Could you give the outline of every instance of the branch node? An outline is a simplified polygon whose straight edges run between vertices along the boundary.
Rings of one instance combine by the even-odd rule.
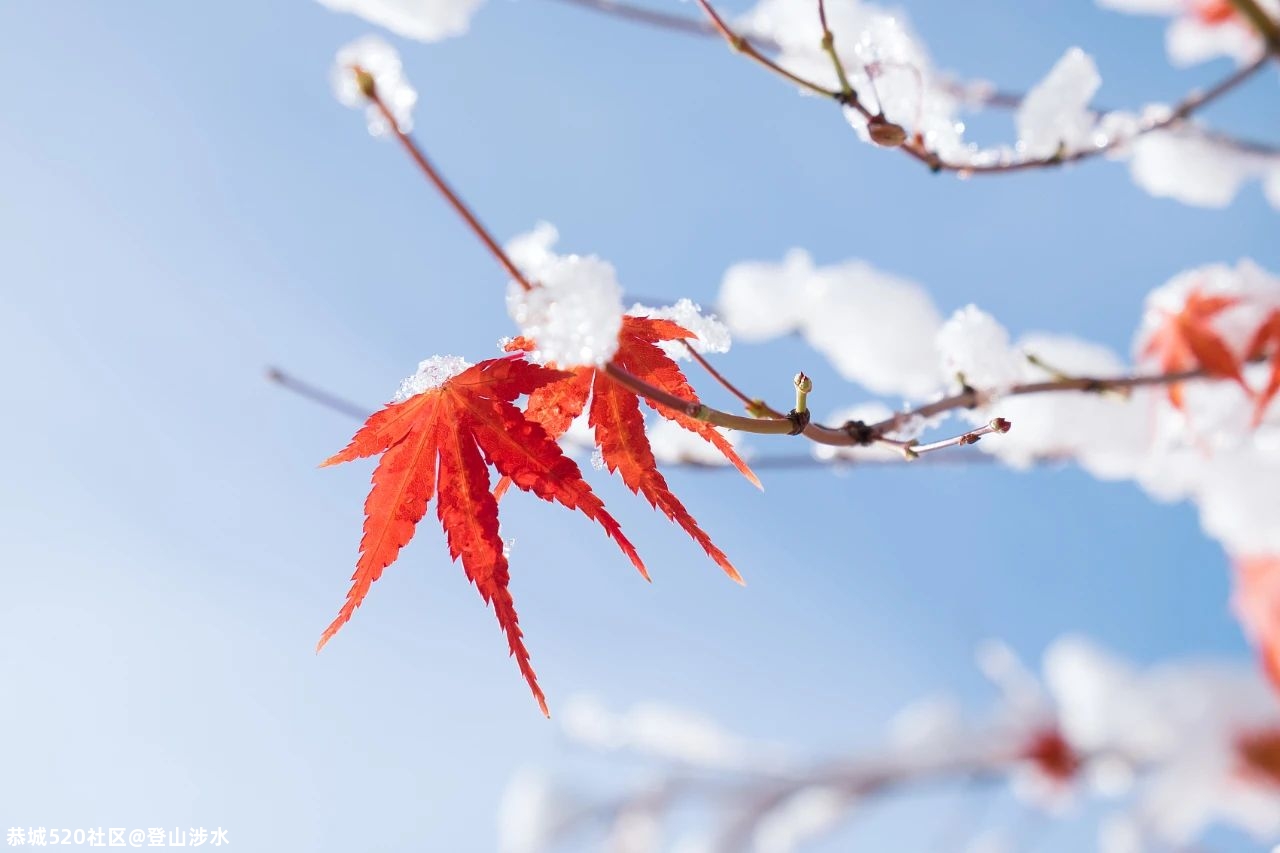
[[[882,112],[867,120],[867,131],[872,142],[882,147],[893,148],[902,146],[907,140],[907,133],[902,126],[887,120]]]
[[[789,432],[790,435],[800,435],[810,423],[811,415],[808,409],[801,411],[793,409],[785,416],[792,422],[792,428]]]
[[[840,429],[847,434],[853,442],[860,446],[868,446],[876,441],[877,436],[876,430],[862,420],[855,420],[845,422]]]

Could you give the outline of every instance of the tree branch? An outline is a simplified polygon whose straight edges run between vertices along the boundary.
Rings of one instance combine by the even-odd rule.
[[[1176,104],[1167,117],[1147,122],[1132,134],[1114,137],[1102,145],[1039,158],[987,164],[968,164],[945,161],[926,149],[918,140],[898,146],[909,156],[934,170],[966,174],[996,174],[1056,167],[1093,158],[1114,150],[1144,134],[1186,125],[1191,116],[1249,79],[1269,60],[1265,54],[1202,91],[1192,91]],[[654,11],[635,4],[610,0],[558,0],[577,7],[657,28],[699,36],[721,36],[737,52],[745,53],[754,61],[798,86],[852,108],[871,121],[875,115],[864,107],[845,77],[840,91],[831,90],[791,73],[763,54],[778,50],[777,44],[758,36],[747,38],[734,32],[705,0],[698,0],[709,20],[703,22],[679,15]],[[965,83],[953,82],[945,85],[958,97],[987,106],[1016,109],[1023,101],[1025,94],[994,89],[976,94]],[[1241,152],[1266,157],[1280,157],[1280,148],[1273,144],[1244,139],[1198,127],[1195,132],[1214,142]],[[824,33],[823,49],[838,63],[833,46],[829,48],[826,43],[830,29],[825,24],[825,0],[818,5]],[[1280,33],[1280,27],[1259,11],[1267,27],[1263,33]],[[1253,0],[1231,0],[1237,3],[1258,8]],[[1267,34],[1267,40],[1280,37]],[[844,66],[837,65],[839,75]]]
[[[1235,9],[1253,26],[1262,37],[1267,46],[1267,50],[1270,55],[1280,60],[1280,23],[1272,19],[1256,0],[1230,0]]]
[[[372,76],[360,68],[355,68],[363,93],[377,109],[404,149],[426,177],[513,279],[527,292],[533,286],[511,260],[489,231],[433,165],[412,137],[401,129],[394,116],[376,90]]]

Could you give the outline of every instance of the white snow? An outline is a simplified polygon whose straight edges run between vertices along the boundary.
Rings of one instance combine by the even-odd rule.
[[[882,111],[887,120],[922,136],[926,145],[945,159],[960,162],[971,158],[977,149],[963,142],[963,125],[957,118],[960,101],[945,77],[935,70],[927,50],[902,11],[892,11],[858,0],[838,0],[826,4],[829,25],[834,36],[834,43],[852,85],[869,109]],[[821,48],[821,30],[814,5],[790,0],[762,0],[736,23],[743,33],[770,39],[781,47],[777,62],[794,73],[832,89],[838,88],[838,79],[828,55]],[[845,109],[846,118],[865,141],[870,141],[865,118],[853,109]]]
[[[1182,12],[1186,5],[1186,0],[1098,0],[1098,6],[1132,14],[1165,15],[1176,15]]]
[[[875,443],[865,446],[835,446],[812,443],[809,448],[814,457],[821,461],[830,461],[844,459],[856,462],[883,462],[898,461],[903,458],[901,451],[890,445],[883,443]],[[866,424],[872,424],[886,420],[893,415],[892,410],[882,402],[872,401],[834,411],[828,418],[824,419],[823,423],[833,426],[839,426],[852,421],[860,421]],[[887,437],[901,440],[901,435],[891,434]]]
[[[336,98],[345,106],[365,110],[369,133],[375,136],[384,136],[392,131],[382,113],[365,97],[358,84],[355,71],[357,67],[372,75],[379,97],[388,108],[400,130],[408,133],[412,128],[412,111],[419,95],[404,76],[399,55],[386,41],[376,35],[368,35],[347,44],[338,51],[331,72],[331,85]]]
[[[1240,66],[1255,60],[1263,52],[1263,41],[1249,23],[1237,18],[1216,24],[1204,22],[1194,17],[1184,16],[1175,19],[1166,31],[1166,49],[1171,63],[1177,66],[1190,66],[1223,56],[1233,58]]]
[[[802,323],[807,311],[807,286],[814,273],[812,260],[807,252],[801,249],[791,249],[780,263],[761,261],[744,261],[729,267],[723,278],[718,299],[718,307],[733,334],[749,342],[764,341],[796,331]]]
[[[1166,32],[1166,50],[1172,63],[1181,66],[1195,64],[1225,55],[1244,65],[1258,57],[1264,48],[1262,40],[1253,27],[1236,12],[1218,20],[1217,0],[1097,0],[1100,6],[1127,13],[1166,16],[1173,18]],[[1280,0],[1259,0],[1259,4],[1274,18],[1280,16]]]
[[[646,426],[646,432],[654,457],[659,463],[674,464],[689,464],[709,466],[720,466],[730,464],[721,452],[701,437],[664,418],[660,418]],[[720,430],[721,435],[733,445],[738,443],[740,432]]]
[[[748,762],[748,750],[743,742],[725,731],[713,720],[691,712],[654,702],[642,703],[620,713],[610,711],[592,696],[571,696],[561,716],[563,732],[572,740],[596,749],[608,751],[627,750],[696,767],[728,769],[742,766]]]
[[[1210,825],[1219,821],[1245,830],[1261,841],[1280,834],[1280,786],[1247,774],[1247,760],[1240,748],[1244,737],[1280,730],[1280,710],[1274,693],[1253,666],[1187,661],[1139,672],[1081,637],[1066,637],[1056,642],[1045,655],[1045,676],[1065,736],[1084,754],[1102,751],[1123,756],[1146,771],[1134,805],[1130,834],[1152,835],[1166,844],[1186,846]]]
[[[1221,209],[1231,203],[1245,183],[1252,180],[1263,181],[1268,200],[1273,207],[1280,208],[1280,158],[1243,151],[1201,133],[1178,130],[1162,130],[1143,134],[1128,144],[1131,176],[1137,185],[1153,196],[1172,198],[1185,204]]]
[[[815,785],[802,789],[788,798],[781,806],[772,810],[759,821],[754,833],[752,850],[756,853],[794,853],[806,846],[805,842],[820,837],[838,822],[855,804],[856,799],[846,791]]]
[[[940,329],[938,344],[944,372],[962,375],[969,385],[997,396],[988,404],[958,415],[979,425],[998,415],[1011,421],[1015,427],[999,440],[981,442],[978,448],[1017,468],[1052,460],[1074,461],[1100,479],[1133,479],[1157,501],[1190,500],[1199,507],[1202,527],[1234,554],[1280,553],[1280,501],[1274,500],[1274,484],[1280,481],[1280,406],[1271,407],[1259,425],[1253,426],[1254,397],[1231,381],[1195,381],[1183,383],[1184,412],[1170,404],[1165,386],[1143,386],[1123,392],[1056,392],[1000,396],[1012,386],[1067,377],[1102,378],[1161,370],[1159,364],[1142,360],[1151,334],[1181,311],[1189,295],[1225,296],[1238,301],[1208,321],[1226,345],[1241,356],[1262,322],[1280,306],[1280,279],[1247,259],[1234,265],[1212,264],[1181,272],[1149,294],[1134,344],[1139,363],[1134,369],[1106,347],[1063,335],[1029,334],[1012,346],[1007,330],[994,319],[971,305],[959,311]],[[1245,365],[1245,382],[1261,389],[1270,373],[1270,364]],[[833,458],[838,454],[821,449],[819,458]]]
[[[540,853],[554,838],[557,830],[570,809],[570,805],[555,788],[547,776],[536,770],[522,769],[513,776],[502,795],[498,817],[499,850],[503,853]]]
[[[842,375],[876,393],[923,398],[938,388],[933,339],[941,320],[928,294],[916,283],[879,271],[863,261],[854,260],[818,268],[806,252],[793,248],[781,264],[754,262],[735,265],[726,272],[718,303],[730,331],[747,339],[761,340],[797,329]]]
[[[1101,78],[1091,57],[1078,48],[1070,48],[1045,77],[1026,94],[1016,113],[1020,152],[1026,157],[1039,158],[1050,156],[1060,150],[1073,151],[1090,147],[1096,119],[1088,106],[1101,84]]]
[[[507,304],[509,314],[521,329],[521,333],[535,342],[537,349],[530,355],[533,360],[564,368],[583,365],[600,366],[616,353],[623,315],[622,290],[612,265],[595,256],[557,255],[552,248],[559,238],[556,229],[547,223],[539,223],[534,230],[510,241],[506,248],[508,254],[535,287],[526,292],[515,280],[508,285]]]
[[[1111,444],[1107,442],[1098,447],[1097,437],[1110,431],[1116,418],[1123,417],[1129,402],[1123,395],[1065,392],[1008,397],[989,407],[990,412],[1010,420],[1015,427],[997,440],[980,442],[979,449],[993,454],[1014,467],[1028,467],[1038,461],[1075,458],[1083,464],[1091,454],[1105,454]],[[1020,383],[1048,381],[1059,377],[1054,373],[1077,377],[1106,377],[1123,375],[1129,371],[1123,360],[1108,348],[1069,336],[1038,333],[1022,336],[1013,350],[1019,355]],[[1027,356],[1033,356],[1046,367],[1037,366]]]
[[[627,311],[629,315],[671,320],[696,335],[689,343],[699,354],[727,352],[731,346],[731,337],[728,327],[713,314],[703,314],[701,306],[687,298],[682,298],[672,305],[655,308],[636,303]],[[685,345],[678,341],[664,341],[657,344],[672,359],[690,359]]]
[[[962,380],[971,387],[984,391],[1000,391],[1015,383],[1022,376],[1022,359],[1012,348],[1007,330],[990,315],[971,304],[955,312],[937,332],[936,343],[943,375],[950,381]]]
[[[463,34],[468,30],[471,18],[480,5],[482,0],[318,0],[321,4],[334,11],[352,13],[371,23],[384,27],[404,37],[426,42],[432,42]]]
[[[427,391],[438,387],[448,380],[472,366],[470,362],[458,356],[446,355],[442,356],[433,356],[420,362],[416,372],[402,381],[393,399],[394,402],[400,402]]]

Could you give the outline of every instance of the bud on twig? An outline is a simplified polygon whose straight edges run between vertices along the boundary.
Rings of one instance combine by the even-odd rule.
[[[352,71],[356,80],[357,86],[362,94],[367,98],[371,100],[375,99],[377,95],[376,83],[373,75],[360,66],[353,66]]]
[[[796,391],[796,412],[805,412],[807,409],[807,395],[812,391],[813,385],[812,381],[805,373],[801,372],[794,377],[794,384]]]
[[[897,124],[888,121],[881,113],[869,119],[867,123],[867,130],[871,141],[880,146],[894,148],[898,147],[904,144],[907,138],[907,134],[904,128]]]

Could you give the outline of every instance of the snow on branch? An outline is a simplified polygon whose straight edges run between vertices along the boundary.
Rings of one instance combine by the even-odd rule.
[[[1004,788],[1026,808],[1050,820],[1070,817],[1074,806],[1097,802],[1104,816],[1097,828],[1102,853],[1124,853],[1194,844],[1211,826],[1230,825],[1262,841],[1280,833],[1280,703],[1254,670],[1225,662],[1183,659],[1139,670],[1082,637],[1065,635],[1046,649],[1039,679],[1005,645],[992,641],[979,648],[978,665],[1000,692],[995,702],[980,713],[967,712],[956,700],[935,696],[907,706],[891,721],[879,747],[851,753],[833,751],[806,759],[778,744],[755,743],[733,735],[704,717],[652,702],[615,714],[593,699],[571,699],[562,726],[566,739],[610,769],[611,785],[587,788],[572,779],[525,769],[511,781],[503,801],[500,828],[503,853],[536,853],[607,840],[607,850],[789,853],[838,832],[879,799],[941,785],[960,791],[976,785]],[[951,849],[978,849],[966,845],[1001,828],[976,824]]]
[[[1280,146],[1232,137],[1194,122],[1192,116],[1256,75],[1269,63],[1267,39],[1235,0],[1102,0],[1119,11],[1172,15],[1168,52],[1175,63],[1187,65],[1226,55],[1237,60],[1239,67],[1218,82],[1170,104],[1150,104],[1136,110],[1103,110],[1091,105],[1102,79],[1092,59],[1077,47],[1068,51],[1038,84],[1025,94],[1011,93],[984,82],[960,83],[938,69],[903,13],[858,0],[798,2],[763,0],[733,24],[702,0],[706,23],[613,0],[562,0],[584,8],[662,29],[724,38],[731,47],[804,91],[838,103],[862,140],[897,149],[931,169],[969,176],[1052,168],[1097,157],[1128,161],[1133,182],[1149,193],[1197,206],[1221,207],[1230,203],[1245,182],[1258,180],[1272,206],[1280,209]],[[1017,141],[1009,146],[984,147],[964,140],[963,111],[990,107],[1017,109]],[[1280,2],[1247,0],[1268,20],[1280,17]]]

